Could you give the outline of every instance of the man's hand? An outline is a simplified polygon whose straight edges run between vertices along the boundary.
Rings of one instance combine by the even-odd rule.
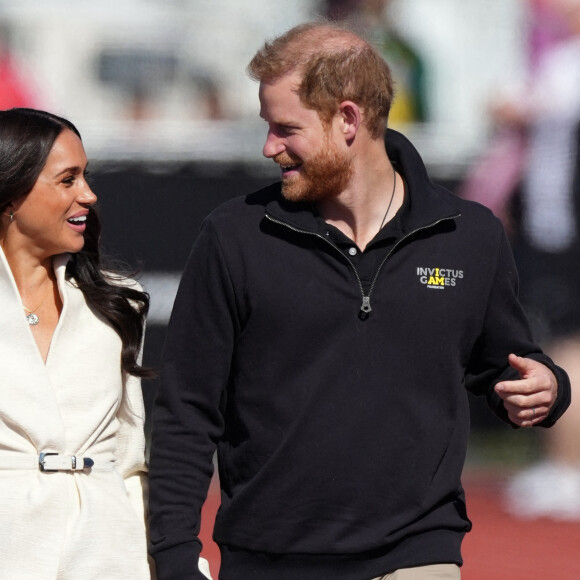
[[[510,354],[508,359],[511,367],[518,371],[521,379],[512,381],[502,381],[495,386],[495,391],[502,399],[510,420],[515,424],[521,427],[530,427],[543,421],[548,415],[556,399],[558,386],[556,378],[549,368],[533,359],[525,358]]]

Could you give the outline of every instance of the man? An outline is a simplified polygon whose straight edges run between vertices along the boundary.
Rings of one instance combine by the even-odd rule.
[[[516,295],[517,280],[510,249],[498,220],[483,206],[460,200],[429,180],[419,154],[401,134],[385,129],[393,92],[389,68],[371,46],[350,32],[330,25],[305,24],[264,45],[249,65],[250,76],[260,81],[261,116],[269,126],[263,153],[281,166],[282,183],[224,204],[205,220],[182,279],[171,320],[165,350],[162,385],[155,410],[151,462],[151,546],[160,580],[202,579],[198,569],[200,512],[212,473],[212,456],[217,445],[222,502],[213,535],[221,550],[222,580],[363,580],[388,578],[459,578],[462,536],[470,529],[460,479],[468,441],[469,415],[466,389],[487,396],[490,406],[503,420],[520,427],[552,425],[570,403],[568,377],[533,342]]]

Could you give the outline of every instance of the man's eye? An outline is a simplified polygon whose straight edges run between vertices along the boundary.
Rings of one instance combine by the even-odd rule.
[[[296,132],[297,128],[293,126],[291,126],[285,125],[280,128],[280,132],[284,135],[290,135]]]

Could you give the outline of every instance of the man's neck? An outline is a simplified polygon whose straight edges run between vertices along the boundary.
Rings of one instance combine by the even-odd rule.
[[[403,203],[404,193],[404,185],[400,175],[396,175],[393,167],[386,156],[381,160],[377,159],[372,163],[366,163],[364,167],[357,168],[347,189],[335,197],[318,203],[317,207],[320,214],[326,222],[335,226],[348,237],[363,251],[370,241],[374,238],[381,228],[393,218]]]

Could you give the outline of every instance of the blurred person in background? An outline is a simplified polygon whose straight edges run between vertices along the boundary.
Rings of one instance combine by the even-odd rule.
[[[401,34],[390,15],[392,0],[326,0],[323,12],[325,16],[337,21],[347,23],[349,27],[359,33],[379,51],[391,68],[396,90],[395,96],[389,117],[389,122],[393,126],[411,123],[422,123],[428,121],[428,106],[427,73],[423,57],[412,43]]]
[[[94,205],[97,199],[87,182],[87,160],[78,130],[70,121],[40,110],[18,108],[0,112],[0,310],[1,314],[0,443],[0,577],[22,580],[150,579],[151,575],[147,557],[144,497],[146,482],[144,415],[140,378],[151,373],[140,364],[143,333],[149,298],[135,282],[101,265],[99,245],[101,227]]]
[[[12,54],[10,38],[11,36],[11,31],[7,24],[0,22],[0,110],[3,110],[15,107],[33,107],[38,105],[32,83],[27,80],[20,72]]]
[[[525,517],[549,517],[580,520],[580,180],[580,0],[533,0],[528,4],[535,23],[530,36],[530,76],[519,92],[514,89],[509,97],[498,98],[493,107],[494,122],[506,145],[511,138],[512,147],[497,148],[471,176],[460,195],[485,203],[508,222],[521,282],[521,297],[531,322],[534,336],[555,361],[565,367],[570,377],[573,393],[570,409],[556,427],[543,435],[543,460],[515,475],[508,485],[505,504],[510,513]],[[502,173],[511,176],[502,182]]]
[[[160,387],[153,414],[150,487],[151,550],[160,580],[201,580],[197,567],[201,510],[213,472],[213,456],[217,446],[221,502],[213,534],[221,552],[221,580],[282,580],[459,579],[462,539],[470,527],[461,480],[469,432],[468,390],[485,397],[493,411],[509,425],[550,427],[569,406],[568,376],[533,343],[517,294],[517,281],[510,247],[500,222],[486,207],[459,199],[430,180],[418,152],[402,134],[386,128],[394,91],[390,70],[379,52],[354,33],[332,24],[302,24],[263,46],[249,63],[249,75],[259,82],[260,113],[268,127],[263,154],[280,166],[282,182],[225,203],[205,218],[180,284],[167,334]]]
[[[570,31],[562,13],[554,7],[554,0],[523,0],[526,6],[525,17],[525,49],[527,60],[526,81],[514,88],[513,82],[506,82],[501,88],[497,89],[496,100],[491,107],[492,120],[490,141],[480,158],[470,167],[464,180],[460,185],[458,193],[461,197],[482,203],[491,209],[502,221],[509,234],[513,236],[517,227],[519,193],[527,158],[529,129],[527,116],[530,111],[525,111],[515,103],[524,97],[536,74],[538,67],[544,56],[554,45],[570,36]]]

